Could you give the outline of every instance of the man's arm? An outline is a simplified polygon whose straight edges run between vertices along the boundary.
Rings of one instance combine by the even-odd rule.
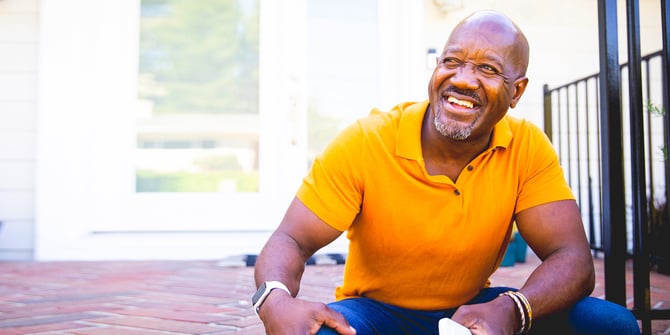
[[[266,331],[269,335],[280,334],[314,334],[324,324],[346,335],[355,333],[350,327],[342,315],[329,308],[324,304],[305,301],[293,298],[298,294],[301,279],[307,259],[319,249],[336,239],[342,233],[324,222],[311,211],[299,200],[295,198],[290,205],[280,225],[267,241],[257,260],[255,267],[255,281],[257,286],[266,281],[279,281],[287,286],[293,297],[280,290],[273,290],[261,306],[259,314],[265,325]]]
[[[538,255],[542,262],[534,271],[520,290],[528,299],[532,307],[534,317],[541,317],[552,313],[569,306],[592,292],[595,284],[595,273],[592,257],[577,204],[572,200],[554,202],[525,210],[517,215],[517,225],[520,233],[534,252]]]
[[[595,281],[594,266],[578,208],[576,202],[571,200],[553,202],[533,207],[523,211],[516,216],[516,221],[520,234],[542,261],[519,291],[527,297],[531,306],[534,319],[549,315],[569,306],[589,294],[593,289]],[[473,334],[497,334],[503,330],[510,334],[520,328],[519,317],[515,303],[509,297],[501,296],[488,303],[461,307],[454,316],[455,320],[470,328]]]

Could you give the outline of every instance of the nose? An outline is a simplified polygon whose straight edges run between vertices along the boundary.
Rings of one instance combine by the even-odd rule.
[[[454,73],[450,79],[454,86],[459,87],[471,89],[475,89],[479,87],[479,82],[477,70],[473,64],[465,63],[458,67],[459,68],[454,69]]]

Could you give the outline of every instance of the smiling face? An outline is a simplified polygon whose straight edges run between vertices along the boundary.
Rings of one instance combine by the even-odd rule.
[[[495,12],[478,12],[462,21],[454,30],[447,42],[429,83],[429,96],[434,126],[439,133],[452,140],[464,140],[475,137],[489,136],[494,126],[506,113],[509,107],[514,107],[524,91],[528,80],[525,76],[528,60],[528,44],[522,33],[509,19]]]

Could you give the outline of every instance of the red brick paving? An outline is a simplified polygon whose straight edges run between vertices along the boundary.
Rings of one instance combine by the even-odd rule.
[[[7,335],[31,334],[52,335],[62,334],[79,335],[185,335],[194,334],[217,335],[225,334],[246,335],[264,334],[263,327],[251,309],[249,298],[254,291],[252,267],[221,267],[214,261],[157,261],[156,262],[0,262],[0,334]],[[307,266],[300,295],[305,299],[327,302],[332,300],[334,287],[342,281],[342,265]],[[540,261],[530,254],[526,263],[500,268],[492,278],[492,284],[518,287]],[[670,309],[670,276],[651,272],[651,295],[652,307]],[[593,296],[603,297],[603,277],[602,260],[596,259],[597,283]],[[652,321],[653,334],[670,334],[670,320]],[[632,297],[632,284],[629,284],[627,295]]]

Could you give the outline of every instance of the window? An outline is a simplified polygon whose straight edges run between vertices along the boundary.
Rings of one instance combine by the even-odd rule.
[[[141,102],[137,118],[136,173],[136,192],[258,192],[259,110],[259,5],[258,0],[141,0],[139,57],[138,96]]]

